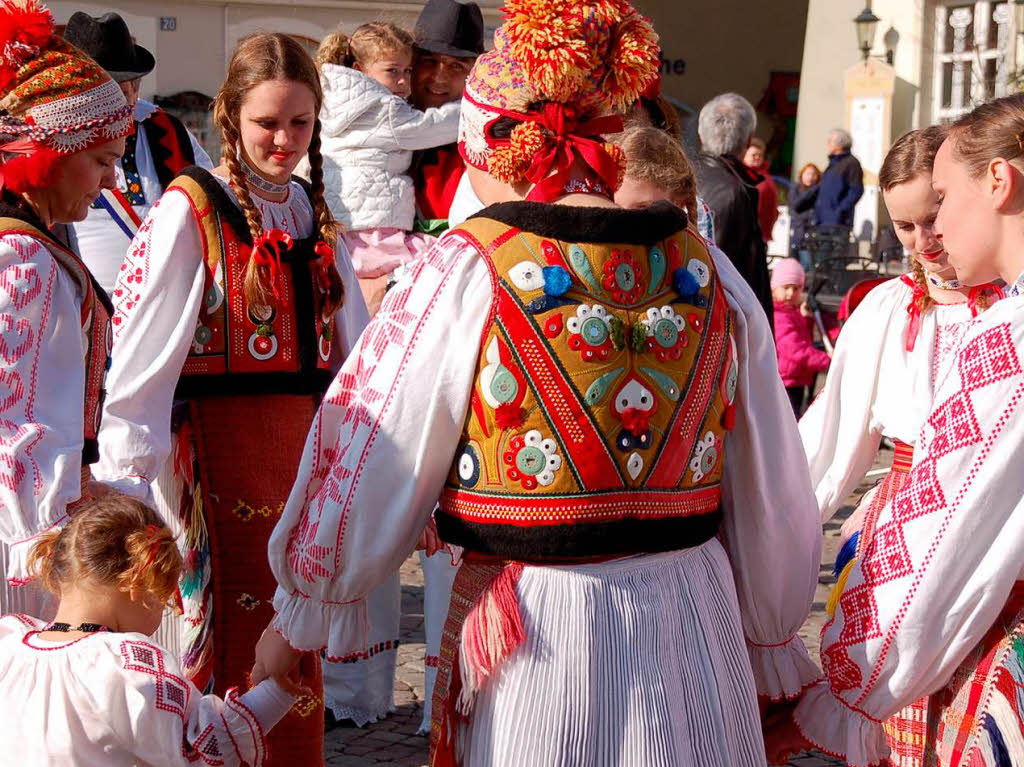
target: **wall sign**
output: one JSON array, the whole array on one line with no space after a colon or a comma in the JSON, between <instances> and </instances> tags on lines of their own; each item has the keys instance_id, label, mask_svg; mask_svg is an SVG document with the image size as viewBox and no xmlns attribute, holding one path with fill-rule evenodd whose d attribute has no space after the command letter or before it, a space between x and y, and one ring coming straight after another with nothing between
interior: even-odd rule
<instances>
[{"instance_id":1,"label":"wall sign","mask_svg":"<svg viewBox=\"0 0 1024 767\"><path fill-rule=\"evenodd\" d=\"M176 31L176 25L177 21L176 17L160 17L160 31Z\"/></svg>"}]
</instances>

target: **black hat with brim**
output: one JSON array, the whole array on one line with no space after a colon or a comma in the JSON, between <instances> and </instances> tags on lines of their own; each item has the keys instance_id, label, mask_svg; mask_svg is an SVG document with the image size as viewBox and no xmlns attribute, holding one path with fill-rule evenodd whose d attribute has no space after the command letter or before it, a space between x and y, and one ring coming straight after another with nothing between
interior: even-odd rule
<instances>
[{"instance_id":1,"label":"black hat with brim","mask_svg":"<svg viewBox=\"0 0 1024 767\"><path fill-rule=\"evenodd\" d=\"M428 0L416 23L414 32L415 44L418 49L428 52L462 58L475 58L484 52L484 26L482 14L478 5L472 2L461 3L456 0Z\"/></svg>"},{"instance_id":2,"label":"black hat with brim","mask_svg":"<svg viewBox=\"0 0 1024 767\"><path fill-rule=\"evenodd\" d=\"M139 78L151 72L155 67L155 57L146 49L136 44L123 18L118 14L111 12L97 18L80 11L71 16L64 30L64 39L82 51L105 69L112 79L119 83Z\"/></svg>"}]
</instances>

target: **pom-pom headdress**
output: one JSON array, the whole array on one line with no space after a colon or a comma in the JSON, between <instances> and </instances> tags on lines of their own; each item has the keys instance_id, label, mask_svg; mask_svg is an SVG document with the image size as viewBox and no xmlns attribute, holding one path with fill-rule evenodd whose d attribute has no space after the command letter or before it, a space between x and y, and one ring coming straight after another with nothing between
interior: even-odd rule
<instances>
[{"instance_id":1,"label":"pom-pom headdress","mask_svg":"<svg viewBox=\"0 0 1024 767\"><path fill-rule=\"evenodd\" d=\"M609 152L602 136L622 129L620 121L607 115L624 112L657 77L659 54L657 38L649 22L624 0L509 0L503 10L506 20L495 34L495 48L478 59L466 83L460 127L460 150L468 163L509 184L525 179L535 183L529 199L545 200L557 195L574 162L581 160L607 188L616 189L624 170L621 153ZM503 116L519 122L508 138L495 138L490 129Z\"/></svg>"},{"instance_id":2,"label":"pom-pom headdress","mask_svg":"<svg viewBox=\"0 0 1024 767\"><path fill-rule=\"evenodd\" d=\"M0 0L0 184L18 192L48 183L58 158L130 134L133 129L131 109L119 87L102 68L78 50L57 36L49 10L38 0Z\"/></svg>"}]
</instances>

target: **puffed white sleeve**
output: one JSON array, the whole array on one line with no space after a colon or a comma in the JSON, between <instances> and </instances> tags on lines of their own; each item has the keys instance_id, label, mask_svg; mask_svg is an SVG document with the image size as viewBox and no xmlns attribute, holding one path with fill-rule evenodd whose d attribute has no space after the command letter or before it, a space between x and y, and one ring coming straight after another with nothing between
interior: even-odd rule
<instances>
[{"instance_id":1,"label":"puffed white sleeve","mask_svg":"<svg viewBox=\"0 0 1024 767\"><path fill-rule=\"evenodd\" d=\"M127 749L147 764L194 766L198 764L215 764L231 767L244 764L257 767L264 764L268 755L266 735L287 713L294 704L295 698L270 678L242 695L232 687L224 697L202 694L186 676L173 656L151 642L127 638L119 644L119 674L123 682L123 695L109 695L104 712Z\"/></svg>"},{"instance_id":2,"label":"puffed white sleeve","mask_svg":"<svg viewBox=\"0 0 1024 767\"><path fill-rule=\"evenodd\" d=\"M420 111L400 99L396 98L389 103L387 114L387 122L395 149L406 150L421 150L453 143L457 140L461 106L461 101L450 102L441 106Z\"/></svg>"},{"instance_id":3,"label":"puffed white sleeve","mask_svg":"<svg viewBox=\"0 0 1024 767\"><path fill-rule=\"evenodd\" d=\"M370 318L348 251L343 241L339 238L336 247L336 266L344 287L344 298L342 307L335 313L334 354L332 370L336 370L355 347L359 337L368 323Z\"/></svg>"},{"instance_id":4,"label":"puffed white sleeve","mask_svg":"<svg viewBox=\"0 0 1024 767\"><path fill-rule=\"evenodd\" d=\"M780 379L772 334L758 300L725 254L715 246L709 247L734 318L734 334L739 371L734 428L726 438L723 480L723 542L730 557L737 590L743 627L758 694L774 700L793 698L821 675L797 633L809 613L818 579L821 553L821 532L818 513L792 409Z\"/></svg>"},{"instance_id":5,"label":"puffed white sleeve","mask_svg":"<svg viewBox=\"0 0 1024 767\"><path fill-rule=\"evenodd\" d=\"M879 376L887 330L895 325L895 315L904 311L906 292L897 280L893 285L883 285L869 293L848 319L838 340L824 387L800 421L799 428L823 522L830 519L854 490L871 467L879 447L882 431L874 412L874 404L878 396Z\"/></svg>"},{"instance_id":6,"label":"puffed white sleeve","mask_svg":"<svg viewBox=\"0 0 1024 767\"><path fill-rule=\"evenodd\" d=\"M952 365L946 371L920 435L909 480L880 514L871 542L840 580L836 612L823 629L821 657L827 678L810 689L795 710L795 721L805 737L819 748L844 757L852 767L875 764L890 753L880 723L910 703L941 688L994 623L1021 575L1024 546L1024 475L1019 464L1024 439L1024 375L1018 351L1024 347L1024 298L1009 298L993 306L967 328Z\"/></svg>"},{"instance_id":7,"label":"puffed white sleeve","mask_svg":"<svg viewBox=\"0 0 1024 767\"><path fill-rule=\"evenodd\" d=\"M28 581L27 556L39 534L66 521L66 506L79 498L82 461L85 381L83 340L80 319L81 295L73 280L39 241L23 235L8 235L0 238L0 353L0 537L10 548L6 578L15 585Z\"/></svg>"},{"instance_id":8,"label":"puffed white sleeve","mask_svg":"<svg viewBox=\"0 0 1024 767\"><path fill-rule=\"evenodd\" d=\"M193 339L203 296L205 275L201 235L187 195L172 188L154 205L132 243L112 294L114 306L112 363L106 381L107 394L99 437L100 461L93 468L94 477L132 496L152 502L151 486L171 452L171 411L174 391Z\"/></svg>"},{"instance_id":9,"label":"puffed white sleeve","mask_svg":"<svg viewBox=\"0 0 1024 767\"><path fill-rule=\"evenodd\" d=\"M480 335L489 315L492 296L489 270L477 251L454 232L440 239L387 295L328 390L308 436L293 489L269 543L270 563L279 585L273 602L278 613L274 626L299 650L326 649L329 659L338 660L366 651L368 624L364 597L396 570L412 550L435 505L457 449L475 373Z\"/></svg>"}]
</instances>

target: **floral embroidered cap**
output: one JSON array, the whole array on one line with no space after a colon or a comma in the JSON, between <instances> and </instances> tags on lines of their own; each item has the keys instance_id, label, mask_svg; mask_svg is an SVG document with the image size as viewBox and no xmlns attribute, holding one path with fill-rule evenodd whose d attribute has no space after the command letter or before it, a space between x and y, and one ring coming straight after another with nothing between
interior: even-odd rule
<instances>
[{"instance_id":1,"label":"floral embroidered cap","mask_svg":"<svg viewBox=\"0 0 1024 767\"><path fill-rule=\"evenodd\" d=\"M630 106L657 77L659 57L658 38L649 22L625 0L508 0L503 12L507 21L495 32L495 48L478 59L465 85L458 146L466 162L508 184L527 179L536 185L527 199L549 200L561 194L574 161L580 160L594 172L596 179L613 191L620 185L625 162L620 149L604 142L602 135L621 131L621 120L615 114ZM508 137L495 137L491 131L495 123L504 116L520 121Z\"/></svg>"},{"instance_id":2,"label":"floral embroidered cap","mask_svg":"<svg viewBox=\"0 0 1024 767\"><path fill-rule=\"evenodd\" d=\"M101 67L57 35L51 13L39 0L0 0L0 184L18 192L45 184L59 158L129 134L133 131L132 111L119 87Z\"/></svg>"}]
</instances>

